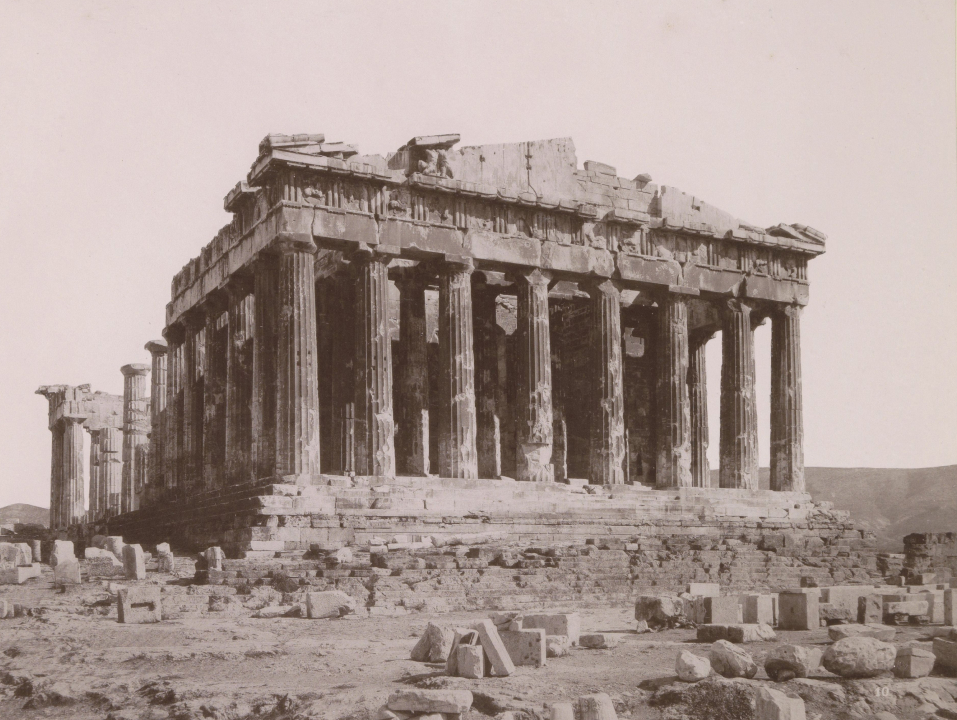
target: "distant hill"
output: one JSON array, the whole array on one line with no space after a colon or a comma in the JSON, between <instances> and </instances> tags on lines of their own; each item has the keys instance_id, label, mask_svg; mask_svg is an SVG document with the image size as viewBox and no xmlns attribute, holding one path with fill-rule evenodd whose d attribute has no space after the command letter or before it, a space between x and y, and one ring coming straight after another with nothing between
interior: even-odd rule
<instances>
[{"instance_id":1,"label":"distant hill","mask_svg":"<svg viewBox=\"0 0 957 720\"><path fill-rule=\"evenodd\" d=\"M24 503L16 503L0 508L0 524L20 523L23 524L37 524L46 527L49 522L49 509L36 506Z\"/></svg>"}]
</instances>

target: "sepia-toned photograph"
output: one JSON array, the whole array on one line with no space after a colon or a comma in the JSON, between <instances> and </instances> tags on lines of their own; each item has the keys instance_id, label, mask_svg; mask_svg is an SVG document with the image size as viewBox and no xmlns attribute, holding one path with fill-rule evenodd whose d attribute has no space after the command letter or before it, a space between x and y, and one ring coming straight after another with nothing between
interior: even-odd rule
<instances>
[{"instance_id":1,"label":"sepia-toned photograph","mask_svg":"<svg viewBox=\"0 0 957 720\"><path fill-rule=\"evenodd\" d=\"M939 720L957 717L957 7L954 0L394 0L0 1L0 608L0 717L4 720Z\"/></svg>"}]
</instances>

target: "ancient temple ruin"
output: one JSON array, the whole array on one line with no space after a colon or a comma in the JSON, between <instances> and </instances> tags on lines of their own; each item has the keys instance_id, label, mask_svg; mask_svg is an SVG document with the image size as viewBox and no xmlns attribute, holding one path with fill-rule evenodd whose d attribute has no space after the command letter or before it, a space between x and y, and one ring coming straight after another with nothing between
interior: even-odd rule
<instances>
[{"instance_id":1,"label":"ancient temple ruin","mask_svg":"<svg viewBox=\"0 0 957 720\"><path fill-rule=\"evenodd\" d=\"M113 420L100 422L87 405L66 411L56 388L40 389L51 401L56 498L77 496L70 446L75 417L99 434L96 484L89 512L58 498L51 513L57 526L104 521L112 534L223 545L244 552L292 550L335 536L452 525L474 516L530 538L553 535L555 514L572 526L618 519L630 529L663 517L676 528L690 517L715 526L738 520L800 524L813 509L804 486L800 346L800 311L808 301L807 261L824 252L825 235L802 224L757 228L650 177L622 178L607 164L577 161L571 139L460 148L458 135L415 137L393 154L369 156L318 135L267 136L249 173L224 199L233 220L173 280L163 341L152 342L151 402L146 396L147 366L127 365L122 424L112 397ZM772 329L771 490L759 490L754 330L767 320ZM721 330L719 482L713 486L707 458L708 436L706 344ZM117 494L115 432L123 426L121 483Z\"/></svg>"}]
</instances>

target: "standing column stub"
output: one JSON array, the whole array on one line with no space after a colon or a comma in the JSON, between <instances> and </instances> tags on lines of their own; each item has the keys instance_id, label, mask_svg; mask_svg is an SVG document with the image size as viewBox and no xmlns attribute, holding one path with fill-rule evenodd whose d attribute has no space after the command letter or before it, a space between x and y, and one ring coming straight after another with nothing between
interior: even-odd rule
<instances>
[{"instance_id":1,"label":"standing column stub","mask_svg":"<svg viewBox=\"0 0 957 720\"><path fill-rule=\"evenodd\" d=\"M587 287L590 297L592 321L592 355L590 359L593 394L591 406L589 469L589 483L602 485L625 484L624 464L626 451L625 438L621 321L620 316L621 295L619 289L609 280L595 282Z\"/></svg>"},{"instance_id":2,"label":"standing column stub","mask_svg":"<svg viewBox=\"0 0 957 720\"><path fill-rule=\"evenodd\" d=\"M398 274L396 280L400 293L400 326L399 361L396 367L395 389L396 399L395 407L396 435L395 443L397 472L404 475L425 476L429 475L429 398L428 349L425 291L430 279L430 275L417 267Z\"/></svg>"},{"instance_id":3,"label":"standing column stub","mask_svg":"<svg viewBox=\"0 0 957 720\"><path fill-rule=\"evenodd\" d=\"M392 352L389 325L389 289L388 266L392 256L364 248L352 256L356 282L355 386L356 432L356 474L394 478L396 470L392 382Z\"/></svg>"},{"instance_id":4,"label":"standing column stub","mask_svg":"<svg viewBox=\"0 0 957 720\"><path fill-rule=\"evenodd\" d=\"M168 357L169 347L163 339L156 339L145 344L144 349L150 352L152 360L150 402L149 471L148 488L147 492L151 495L164 485L166 455L165 454L167 427Z\"/></svg>"},{"instance_id":5,"label":"standing column stub","mask_svg":"<svg viewBox=\"0 0 957 720\"><path fill-rule=\"evenodd\" d=\"M771 454L770 489L780 491L805 492L803 411L800 334L801 306L787 306L772 313L771 372Z\"/></svg>"},{"instance_id":6,"label":"standing column stub","mask_svg":"<svg viewBox=\"0 0 957 720\"><path fill-rule=\"evenodd\" d=\"M128 512L138 509L143 480L135 471L135 463L136 447L147 442L150 424L149 411L149 399L146 393L146 376L150 371L150 366L143 364L128 364L121 368L124 380L123 445L123 460L121 506L122 512Z\"/></svg>"},{"instance_id":7,"label":"standing column stub","mask_svg":"<svg viewBox=\"0 0 957 720\"><path fill-rule=\"evenodd\" d=\"M516 432L517 479L522 481L549 482L554 480L554 470L551 462L553 443L552 389L548 297L550 274L537 269L529 273L514 275L517 293L518 373L518 412Z\"/></svg>"},{"instance_id":8,"label":"standing column stub","mask_svg":"<svg viewBox=\"0 0 957 720\"><path fill-rule=\"evenodd\" d=\"M719 481L722 488L758 489L758 467L758 441L757 437L754 345L752 319L752 306L740 300L728 300L722 312L722 340L720 458Z\"/></svg>"},{"instance_id":9,"label":"standing column stub","mask_svg":"<svg viewBox=\"0 0 957 720\"><path fill-rule=\"evenodd\" d=\"M270 248L278 255L275 304L276 374L276 427L275 457L276 475L303 478L320 472L319 455L318 359L315 292L315 256L317 249L313 242L300 236L280 236Z\"/></svg>"},{"instance_id":10,"label":"standing column stub","mask_svg":"<svg viewBox=\"0 0 957 720\"><path fill-rule=\"evenodd\" d=\"M471 259L447 257L445 262L438 266L439 286L439 352L440 358L439 381L439 476L447 478L477 479L478 475L476 433L476 422L471 275L474 268Z\"/></svg>"}]
</instances>

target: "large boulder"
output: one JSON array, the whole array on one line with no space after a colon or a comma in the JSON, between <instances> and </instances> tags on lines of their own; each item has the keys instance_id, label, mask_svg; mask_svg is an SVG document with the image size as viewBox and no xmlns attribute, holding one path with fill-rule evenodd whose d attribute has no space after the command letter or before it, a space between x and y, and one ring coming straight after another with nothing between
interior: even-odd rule
<instances>
[{"instance_id":1,"label":"large boulder","mask_svg":"<svg viewBox=\"0 0 957 720\"><path fill-rule=\"evenodd\" d=\"M678 655L676 661L676 673L679 679L685 682L697 682L706 678L711 674L711 664L708 659L696 655L686 650L682 650Z\"/></svg>"},{"instance_id":2,"label":"large boulder","mask_svg":"<svg viewBox=\"0 0 957 720\"><path fill-rule=\"evenodd\" d=\"M714 670L721 675L728 678L744 677L753 678L757 671L757 666L751 655L744 650L725 640L717 640L711 647L709 659Z\"/></svg>"},{"instance_id":3,"label":"large boulder","mask_svg":"<svg viewBox=\"0 0 957 720\"><path fill-rule=\"evenodd\" d=\"M831 640L836 641L851 637L871 637L885 642L889 642L893 640L898 631L893 627L880 624L847 624L843 625L833 625L828 628L828 633Z\"/></svg>"},{"instance_id":4,"label":"large boulder","mask_svg":"<svg viewBox=\"0 0 957 720\"><path fill-rule=\"evenodd\" d=\"M672 627L683 618L683 603L677 598L665 596L639 596L636 601L635 608L635 619L639 621L645 620L650 628Z\"/></svg>"},{"instance_id":5,"label":"large boulder","mask_svg":"<svg viewBox=\"0 0 957 720\"><path fill-rule=\"evenodd\" d=\"M876 676L893 669L897 652L895 646L869 637L850 637L835 642L824 652L822 663L828 671L846 678L864 678Z\"/></svg>"},{"instance_id":6,"label":"large boulder","mask_svg":"<svg viewBox=\"0 0 957 720\"><path fill-rule=\"evenodd\" d=\"M430 622L411 652L411 660L419 662L445 663L451 650L454 633L451 629Z\"/></svg>"},{"instance_id":7,"label":"large boulder","mask_svg":"<svg viewBox=\"0 0 957 720\"><path fill-rule=\"evenodd\" d=\"M795 678L805 678L820 666L822 655L822 650L815 648L811 648L790 644L783 644L775 647L769 652L765 660L765 670L769 678L775 681L782 682Z\"/></svg>"}]
</instances>

